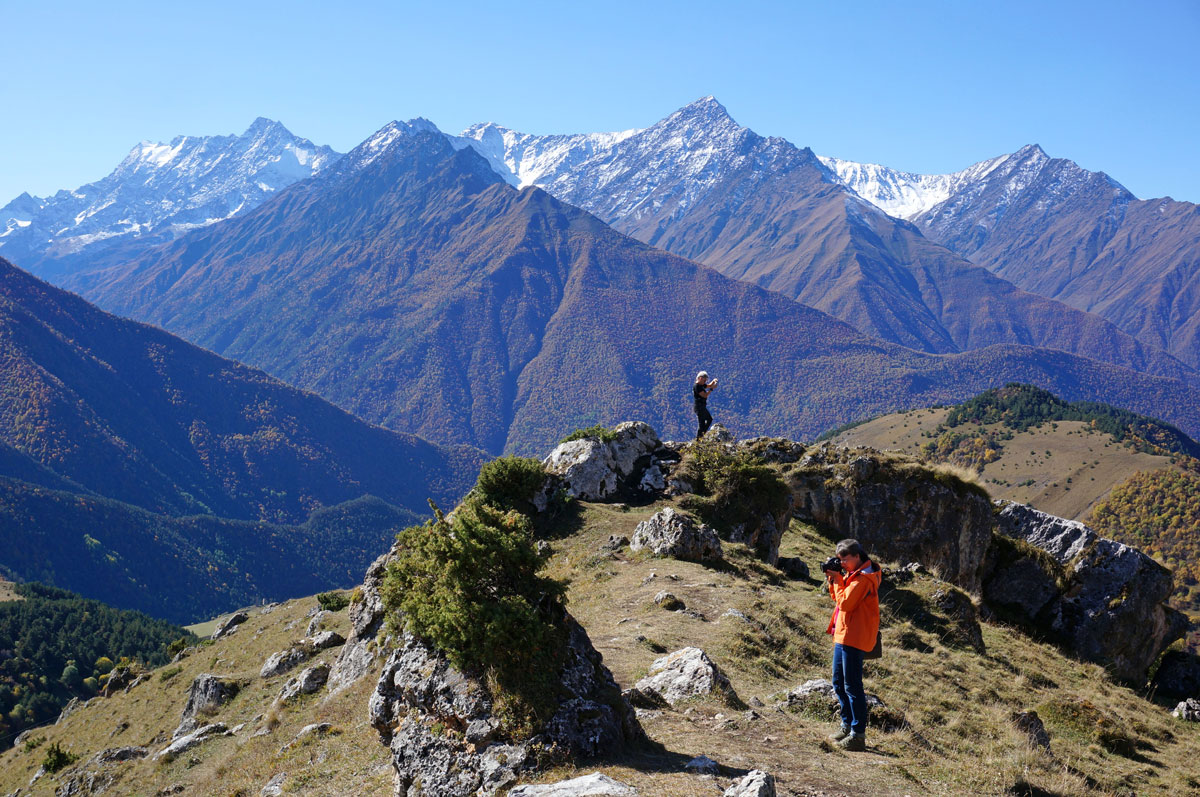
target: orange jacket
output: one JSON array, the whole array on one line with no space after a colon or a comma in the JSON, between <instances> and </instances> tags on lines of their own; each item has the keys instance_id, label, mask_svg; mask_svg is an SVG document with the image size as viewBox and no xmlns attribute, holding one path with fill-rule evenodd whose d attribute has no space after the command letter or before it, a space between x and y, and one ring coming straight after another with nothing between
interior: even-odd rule
<instances>
[{"instance_id":1,"label":"orange jacket","mask_svg":"<svg viewBox=\"0 0 1200 797\"><path fill-rule=\"evenodd\" d=\"M874 649L880 625L880 614L878 592L882 573L869 559L859 570L844 576L838 572L829 585L831 595L836 604L827 632L833 635L833 643L846 645L868 652Z\"/></svg>"}]
</instances>

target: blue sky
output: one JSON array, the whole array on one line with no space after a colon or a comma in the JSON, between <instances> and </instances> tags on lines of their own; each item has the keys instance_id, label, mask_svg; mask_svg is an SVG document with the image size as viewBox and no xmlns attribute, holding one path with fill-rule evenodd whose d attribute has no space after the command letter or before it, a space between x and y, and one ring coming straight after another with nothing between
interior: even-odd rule
<instances>
[{"instance_id":1,"label":"blue sky","mask_svg":"<svg viewBox=\"0 0 1200 797\"><path fill-rule=\"evenodd\" d=\"M294 132L344 152L391 119L424 116L452 133L476 121L494 121L529 133L585 132L646 126L697 97L714 94L739 122L765 135L778 135L823 154L922 172L946 172L1032 142L1091 169L1105 171L1143 198L1165 195L1200 203L1200 82L1196 78L1196 44L1200 39L1200 0L1025 2L675 2L371 3L243 2L180 3L0 1L4 35L4 76L0 81L0 206L25 189L39 196L101 178L140 140L241 132L260 114L281 121Z\"/></svg>"}]
</instances>

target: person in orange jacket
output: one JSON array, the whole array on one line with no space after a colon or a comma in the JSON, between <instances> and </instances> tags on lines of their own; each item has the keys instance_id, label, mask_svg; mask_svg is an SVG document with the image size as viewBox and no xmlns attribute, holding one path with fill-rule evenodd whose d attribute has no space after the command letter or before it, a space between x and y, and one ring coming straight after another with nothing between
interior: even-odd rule
<instances>
[{"instance_id":1,"label":"person in orange jacket","mask_svg":"<svg viewBox=\"0 0 1200 797\"><path fill-rule=\"evenodd\" d=\"M841 729L828 738L847 751L862 751L866 749L865 734L868 718L868 710L862 679L864 654L874 649L879 629L880 615L878 592L882 574L856 540L847 539L837 543L836 554L840 569L830 559L826 571L828 588L836 606L827 631L832 634L834 643L833 666L833 685L840 704Z\"/></svg>"}]
</instances>

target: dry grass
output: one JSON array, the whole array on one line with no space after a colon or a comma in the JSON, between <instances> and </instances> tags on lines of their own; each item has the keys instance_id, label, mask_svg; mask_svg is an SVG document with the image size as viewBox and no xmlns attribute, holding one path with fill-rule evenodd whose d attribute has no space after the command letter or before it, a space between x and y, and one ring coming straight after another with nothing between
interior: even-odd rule
<instances>
[{"instance_id":1,"label":"dry grass","mask_svg":"<svg viewBox=\"0 0 1200 797\"><path fill-rule=\"evenodd\" d=\"M908 721L902 730L870 733L865 754L844 754L823 740L832 727L818 712L773 710L774 697L811 678L826 677L831 644L824 632L831 605L817 581L790 581L737 545L726 545L728 566L715 568L621 551L611 555L600 551L610 534L632 535L635 525L663 505L633 508L583 504L580 529L552 543L551 573L571 580L569 608L587 629L621 686L631 686L662 652L692 644L703 648L727 673L739 698L754 709L733 708L718 698L699 698L642 721L658 748L542 774L542 783L597 770L637 787L647 797L718 795L740 772L761 767L777 776L780 795L902 794L999 794L1025 783L1054 794L1185 794L1200 788L1200 738L1196 729L1170 717L1167 709L1108 679L1101 667L1074 661L1001 625L982 624L983 654L964 644L930 598L942 585L925 576L885 594L885 657L866 666L866 687ZM178 721L186 689L196 675L206 671L248 679L248 686L215 717L228 724L250 723L242 734L209 742L167 766L136 761L111 794L151 794L177 782L196 795L255 795L274 773L287 771L286 794L391 794L388 754L366 722L366 703L376 677L372 674L326 704L320 694L283 708L271 706L287 675L263 683L256 675L263 658L302 635L310 598L252 618L240 631L182 662L184 670L164 683L155 677L128 694L95 703L45 732L48 739L85 756L120 744L150 744L159 750ZM803 558L812 568L829 554L830 543L805 525L793 524L780 553ZM0 758L0 794L27 784L40 759L39 751L10 750ZM1010 721L1014 712L1034 709L1042 713L1051 737L1052 753L1034 750ZM316 721L329 721L342 733L279 751L303 725ZM725 767L714 781L686 774L682 764L702 753ZM701 617L664 610L652 602L662 589L672 592ZM31 793L52 795L56 781L45 777ZM1113 728L1129 740L1128 746L1100 734ZM278 720L273 732L261 738L250 734ZM334 615L336 629L345 633L345 612ZM725 613L737 608L750 622Z\"/></svg>"},{"instance_id":2,"label":"dry grass","mask_svg":"<svg viewBox=\"0 0 1200 797\"><path fill-rule=\"evenodd\" d=\"M1084 422L1060 421L1014 433L1012 440L1005 440L1000 458L986 465L981 473L963 469L972 474L971 480L981 484L995 497L1018 501L1067 519L1081 519L1116 486L1138 471L1155 470L1170 466L1170 458L1137 452L1114 440L1111 436L1093 429ZM863 445L881 449L899 450L915 456L929 440L923 434L934 429L946 419L950 409L925 409L883 416L846 431L832 440L833 444L850 446ZM999 429L999 424L983 428Z\"/></svg>"}]
</instances>

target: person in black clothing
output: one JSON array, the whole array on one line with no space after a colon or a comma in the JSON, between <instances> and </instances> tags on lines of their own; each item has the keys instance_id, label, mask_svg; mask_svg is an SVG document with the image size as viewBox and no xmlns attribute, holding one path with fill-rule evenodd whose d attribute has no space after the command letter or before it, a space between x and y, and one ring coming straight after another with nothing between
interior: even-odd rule
<instances>
[{"instance_id":1,"label":"person in black clothing","mask_svg":"<svg viewBox=\"0 0 1200 797\"><path fill-rule=\"evenodd\" d=\"M713 421L712 417L707 408L707 398L716 387L718 380L714 378L710 381L707 372L699 371L693 388L694 408L698 419L699 425L696 439L698 440L707 432Z\"/></svg>"}]
</instances>

